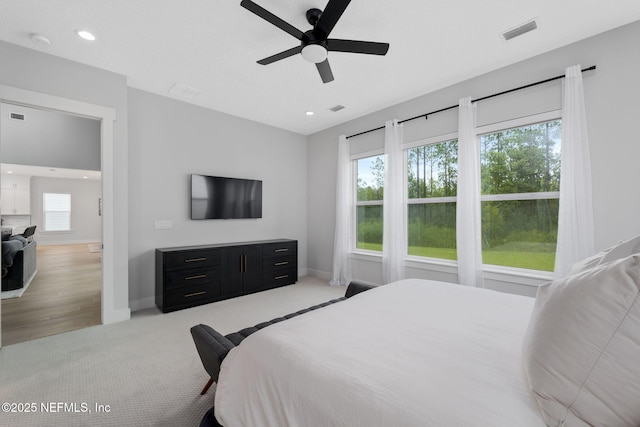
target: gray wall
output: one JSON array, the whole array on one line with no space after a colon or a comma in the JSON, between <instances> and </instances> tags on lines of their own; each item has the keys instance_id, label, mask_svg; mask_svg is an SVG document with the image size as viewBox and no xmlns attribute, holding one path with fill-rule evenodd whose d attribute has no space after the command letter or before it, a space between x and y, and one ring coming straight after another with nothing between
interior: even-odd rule
<instances>
[{"instance_id":1,"label":"gray wall","mask_svg":"<svg viewBox=\"0 0 640 427\"><path fill-rule=\"evenodd\" d=\"M133 310L154 305L154 248L278 238L290 238L299 240L299 267L301 275L306 273L307 252L307 160L306 137L297 134L135 89L129 88L128 96L130 154L129 193L129 269L131 306ZM263 180L263 218L236 220L190 220L190 177L191 173ZM173 228L158 230L154 229L155 220L170 220Z\"/></svg>"},{"instance_id":2,"label":"gray wall","mask_svg":"<svg viewBox=\"0 0 640 427\"><path fill-rule=\"evenodd\" d=\"M383 125L386 120L407 118L457 104L459 98L469 96L476 98L562 74L567 66L580 64L584 67L596 64L597 70L583 74L589 127L593 176L597 249L602 249L640 233L640 198L636 188L640 178L640 169L637 165L640 154L640 105L637 101L640 95L637 77L640 73L640 49L636 46L640 36L640 21L603 34L414 99L315 134L308 137L309 184L308 192L315 196L308 199L309 225L308 268L312 274L329 279L331 273L335 208L335 178L338 135L349 135ZM478 104L478 124L486 124L561 108L561 83L556 82ZM405 141L411 141L455 131L457 126L457 110L405 124ZM487 274L489 287L531 295L544 277L512 275L492 272ZM455 267L445 264L410 263L407 273L408 277L422 277L455 282L457 278ZM354 278L381 284L380 258L357 255L354 260ZM382 147L384 135L380 131L352 139L352 153ZM515 281L520 285L506 284Z\"/></svg>"},{"instance_id":3,"label":"gray wall","mask_svg":"<svg viewBox=\"0 0 640 427\"><path fill-rule=\"evenodd\" d=\"M102 226L101 217L98 213L98 202L101 197L101 182L94 180L85 180L35 177L31 177L31 224L36 226L36 238L39 244L53 244L101 242ZM43 224L43 193L66 193L71 195L71 231L65 232L45 232Z\"/></svg>"},{"instance_id":4,"label":"gray wall","mask_svg":"<svg viewBox=\"0 0 640 427\"><path fill-rule=\"evenodd\" d=\"M101 167L100 156L100 122L96 120L50 111L2 103L0 109L3 120L0 134L2 162L13 164L74 169L93 170L99 171ZM25 121L10 119L10 113L25 114Z\"/></svg>"},{"instance_id":5,"label":"gray wall","mask_svg":"<svg viewBox=\"0 0 640 427\"><path fill-rule=\"evenodd\" d=\"M113 178L114 192L113 206L115 214L114 221L116 232L113 249L115 254L113 306L115 310L127 310L129 306L128 277L128 183L127 100L127 84L125 76L113 73L0 41L0 84L115 109L113 161L116 172Z\"/></svg>"}]
</instances>

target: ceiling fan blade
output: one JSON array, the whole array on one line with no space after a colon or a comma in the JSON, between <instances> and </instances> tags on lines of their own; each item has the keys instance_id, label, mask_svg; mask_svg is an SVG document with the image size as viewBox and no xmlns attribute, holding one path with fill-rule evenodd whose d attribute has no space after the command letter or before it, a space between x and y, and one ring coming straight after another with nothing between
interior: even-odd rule
<instances>
[{"instance_id":1,"label":"ceiling fan blade","mask_svg":"<svg viewBox=\"0 0 640 427\"><path fill-rule=\"evenodd\" d=\"M320 63L316 63L316 66L322 79L323 83L327 83L333 81L334 79L328 60L329 59L324 59L326 60Z\"/></svg>"},{"instance_id":2,"label":"ceiling fan blade","mask_svg":"<svg viewBox=\"0 0 640 427\"><path fill-rule=\"evenodd\" d=\"M301 52L302 48L301 46L297 46L287 50L271 56L257 61L257 63L263 65L267 65L285 58L292 56Z\"/></svg>"},{"instance_id":3,"label":"ceiling fan blade","mask_svg":"<svg viewBox=\"0 0 640 427\"><path fill-rule=\"evenodd\" d=\"M301 40L304 34L304 33L290 24L268 11L250 0L242 0L240 4L241 6L255 14L279 28L290 34L299 40Z\"/></svg>"},{"instance_id":4,"label":"ceiling fan blade","mask_svg":"<svg viewBox=\"0 0 640 427\"><path fill-rule=\"evenodd\" d=\"M386 54L389 48L389 43L382 43L366 41L360 41L336 39L327 39L327 49L330 51L357 53L365 54L384 55Z\"/></svg>"},{"instance_id":5,"label":"ceiling fan blade","mask_svg":"<svg viewBox=\"0 0 640 427\"><path fill-rule=\"evenodd\" d=\"M344 12L351 0L330 0L324 10L313 31L314 35L319 39L326 39Z\"/></svg>"}]
</instances>

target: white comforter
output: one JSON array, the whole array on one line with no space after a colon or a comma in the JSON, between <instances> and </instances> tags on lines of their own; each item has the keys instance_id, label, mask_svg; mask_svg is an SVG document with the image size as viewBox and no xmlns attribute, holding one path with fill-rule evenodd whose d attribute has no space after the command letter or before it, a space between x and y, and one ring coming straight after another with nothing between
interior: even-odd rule
<instances>
[{"instance_id":1,"label":"white comforter","mask_svg":"<svg viewBox=\"0 0 640 427\"><path fill-rule=\"evenodd\" d=\"M543 422L526 382L521 364L521 342L534 302L531 298L438 282L408 279L364 292L344 301L268 327L250 336L230 352L223 362L215 397L215 416L225 427L354 426L542 426Z\"/></svg>"}]
</instances>

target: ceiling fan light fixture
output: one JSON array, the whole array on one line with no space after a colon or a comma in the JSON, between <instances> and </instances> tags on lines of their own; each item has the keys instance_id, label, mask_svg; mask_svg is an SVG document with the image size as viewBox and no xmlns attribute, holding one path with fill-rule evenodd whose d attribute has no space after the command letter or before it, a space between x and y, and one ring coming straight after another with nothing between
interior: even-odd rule
<instances>
[{"instance_id":1,"label":"ceiling fan light fixture","mask_svg":"<svg viewBox=\"0 0 640 427\"><path fill-rule=\"evenodd\" d=\"M302 57L307 61L313 63L320 63L326 60L328 53L326 48L320 44L309 44L304 46L301 52Z\"/></svg>"}]
</instances>

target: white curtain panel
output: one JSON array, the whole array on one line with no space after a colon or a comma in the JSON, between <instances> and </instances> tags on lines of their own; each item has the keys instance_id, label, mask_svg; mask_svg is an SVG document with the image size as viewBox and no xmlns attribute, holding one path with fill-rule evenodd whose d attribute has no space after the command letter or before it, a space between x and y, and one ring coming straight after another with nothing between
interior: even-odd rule
<instances>
[{"instance_id":1,"label":"white curtain panel","mask_svg":"<svg viewBox=\"0 0 640 427\"><path fill-rule=\"evenodd\" d=\"M471 97L460 99L459 105L458 144L458 173L456 231L456 236L458 267L458 278L460 284L469 286L484 287L483 280L481 242L480 159L480 147L476 132L476 106L472 103Z\"/></svg>"},{"instance_id":2,"label":"white curtain panel","mask_svg":"<svg viewBox=\"0 0 640 427\"><path fill-rule=\"evenodd\" d=\"M404 215L405 198L404 193L404 160L402 147L403 133L403 127L396 120L386 122L385 129L385 153L383 211L383 256L382 261L383 282L388 283L403 279L405 275L404 261L406 253L407 242Z\"/></svg>"},{"instance_id":3,"label":"white curtain panel","mask_svg":"<svg viewBox=\"0 0 640 427\"><path fill-rule=\"evenodd\" d=\"M579 65L566 68L563 91L561 161L560 195L559 206L558 233L555 266L554 272L556 277L564 277L569 271L572 264L595 253L593 209L592 200L592 183L586 112L584 103L583 82L581 69Z\"/></svg>"},{"instance_id":4,"label":"white curtain panel","mask_svg":"<svg viewBox=\"0 0 640 427\"><path fill-rule=\"evenodd\" d=\"M348 285L351 281L351 268L349 252L351 247L350 243L352 234L352 206L353 202L352 181L352 170L349 153L349 142L345 135L339 136L336 182L336 219L334 241L333 266L332 278L330 282L331 286Z\"/></svg>"}]
</instances>

